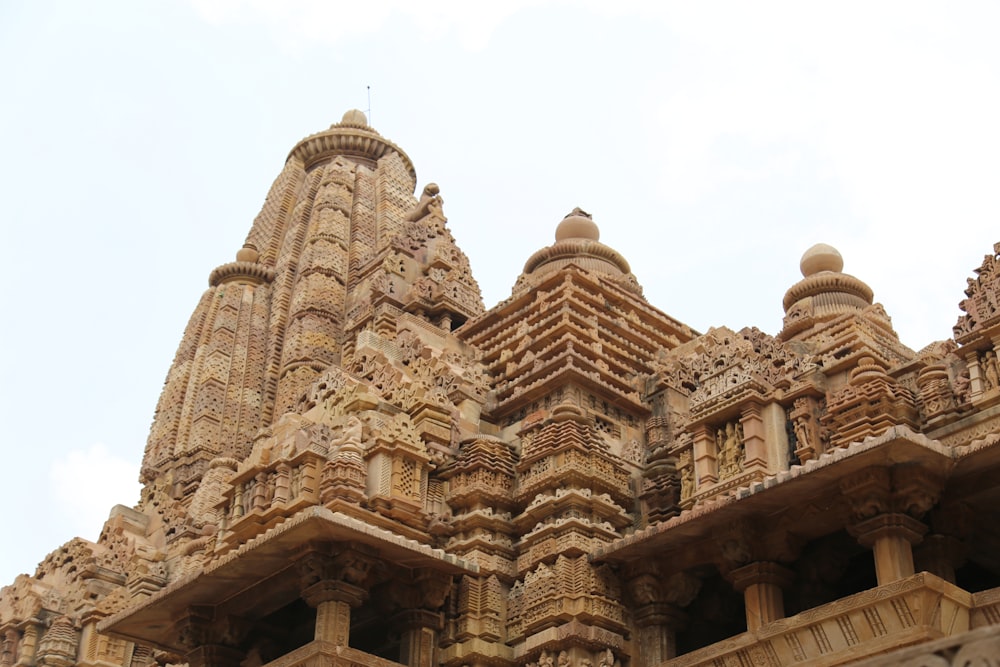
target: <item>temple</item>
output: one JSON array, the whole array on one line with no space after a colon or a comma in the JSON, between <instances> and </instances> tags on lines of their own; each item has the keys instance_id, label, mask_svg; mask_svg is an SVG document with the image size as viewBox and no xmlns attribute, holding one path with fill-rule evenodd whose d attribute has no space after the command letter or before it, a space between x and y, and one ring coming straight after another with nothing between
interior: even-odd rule
<instances>
[{"instance_id":1,"label":"temple","mask_svg":"<svg viewBox=\"0 0 1000 667\"><path fill-rule=\"evenodd\" d=\"M698 332L649 304L625 257L601 242L598 225L579 208L553 224L555 242L527 256L509 297L487 311L468 262L446 223L440 190L432 183L417 194L415 168L406 153L350 110L340 122L293 147L234 261L215 268L186 328L159 400L141 468L143 491L136 507L114 506L97 542L74 538L0 592L0 666L146 667L176 665L195 667L670 667L888 665L938 667L1000 664L1000 243L990 250L965 286L954 337L915 352L903 345L869 285L846 272L838 250L819 243L801 257L802 278L785 292L783 328L773 336L753 327Z\"/></svg>"}]
</instances>

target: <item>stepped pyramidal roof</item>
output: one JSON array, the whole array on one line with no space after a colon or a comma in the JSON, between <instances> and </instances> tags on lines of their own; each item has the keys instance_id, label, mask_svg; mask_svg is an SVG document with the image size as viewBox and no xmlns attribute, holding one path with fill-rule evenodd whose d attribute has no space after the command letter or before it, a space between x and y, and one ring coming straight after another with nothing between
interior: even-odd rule
<instances>
[{"instance_id":1,"label":"stepped pyramidal roof","mask_svg":"<svg viewBox=\"0 0 1000 667\"><path fill-rule=\"evenodd\" d=\"M553 244L531 249L509 297L487 311L470 265L449 228L440 187L430 182L418 194L415 166L403 150L370 127L363 113L349 110L340 122L294 145L235 259L212 270L170 367L142 459L142 495L135 507L115 506L96 543L75 537L0 591L0 666L152 667L157 666L659 667L742 665L995 665L1000 647L1000 244L991 249L966 285L953 338L915 352L901 343L873 288L848 272L838 250L818 243L801 256L802 279L785 292L783 329L772 336L752 326L698 332L649 303L625 256L601 242L598 223L579 207L554 224Z\"/></svg>"}]
</instances>

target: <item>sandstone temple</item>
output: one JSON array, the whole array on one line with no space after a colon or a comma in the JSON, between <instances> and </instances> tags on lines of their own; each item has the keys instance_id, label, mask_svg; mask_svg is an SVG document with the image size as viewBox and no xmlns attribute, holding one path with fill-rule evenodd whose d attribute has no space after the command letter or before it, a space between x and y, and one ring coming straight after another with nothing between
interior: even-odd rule
<instances>
[{"instance_id":1,"label":"sandstone temple","mask_svg":"<svg viewBox=\"0 0 1000 667\"><path fill-rule=\"evenodd\" d=\"M115 506L96 543L74 538L0 592L0 666L189 667L675 667L889 665L921 667L1000 664L1000 243L955 288L963 312L951 338L915 352L902 344L868 284L844 271L840 253L821 243L801 258L802 278L783 294L784 326L773 336L753 327L696 331L650 304L624 256L600 242L597 224L579 208L554 224L554 243L527 256L509 297L487 311L467 260L448 227L436 184L416 193L416 172L407 154L351 110L340 122L294 146L234 261L215 268L185 330L156 410L141 469L143 491L136 507Z\"/></svg>"}]
</instances>

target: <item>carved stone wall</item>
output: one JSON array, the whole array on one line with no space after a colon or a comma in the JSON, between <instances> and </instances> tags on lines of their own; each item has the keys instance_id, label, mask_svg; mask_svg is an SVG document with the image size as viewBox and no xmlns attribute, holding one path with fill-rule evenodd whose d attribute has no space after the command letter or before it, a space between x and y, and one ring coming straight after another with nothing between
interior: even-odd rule
<instances>
[{"instance_id":1,"label":"carved stone wall","mask_svg":"<svg viewBox=\"0 0 1000 667\"><path fill-rule=\"evenodd\" d=\"M821 243L802 256L802 277L784 296L785 321L775 337L753 327L697 332L648 303L626 259L602 242L592 216L576 208L557 226L554 243L530 254L507 299L486 311L467 259L449 228L440 188L431 182L416 196L416 173L407 155L354 112L294 146L235 260L215 268L186 328L156 409L142 466L143 491L136 508L115 507L97 542L74 538L0 592L0 666L300 665L606 667L753 664L846 664L878 654L899 664L951 665L964 655L990 664L1000 617L1000 514L996 502L1000 477L1000 313L996 312L998 245L969 280L954 338L915 352L902 345L868 284L846 273L838 251Z\"/></svg>"}]
</instances>

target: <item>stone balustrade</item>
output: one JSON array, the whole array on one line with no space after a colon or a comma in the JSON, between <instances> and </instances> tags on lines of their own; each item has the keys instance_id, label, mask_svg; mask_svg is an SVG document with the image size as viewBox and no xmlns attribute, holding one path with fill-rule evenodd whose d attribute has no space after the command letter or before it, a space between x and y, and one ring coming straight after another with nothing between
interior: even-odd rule
<instances>
[{"instance_id":1,"label":"stone balustrade","mask_svg":"<svg viewBox=\"0 0 1000 667\"><path fill-rule=\"evenodd\" d=\"M915 647L909 647L884 655L852 664L851 667L971 667L997 667L1000 663L1000 634L994 626L975 630L953 637L948 637Z\"/></svg>"},{"instance_id":2,"label":"stone balustrade","mask_svg":"<svg viewBox=\"0 0 1000 667\"><path fill-rule=\"evenodd\" d=\"M974 602L970 593L927 572L921 572L910 577L868 590L761 626L757 631L745 633L661 663L659 667L710 667L721 664L751 664L763 667L781 667L793 665L808 665L812 667L828 667L844 664L898 647L966 632L970 627L970 610Z\"/></svg>"}]
</instances>

